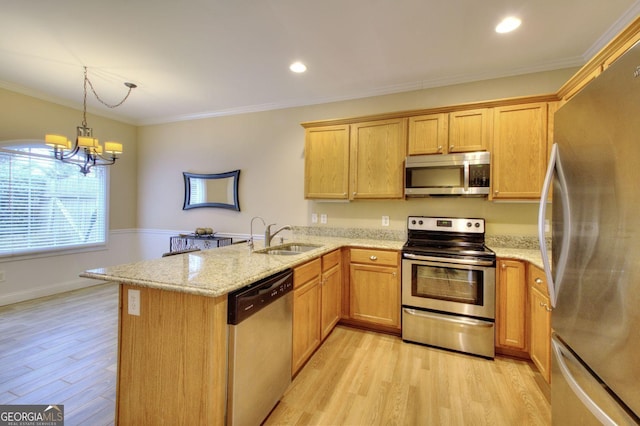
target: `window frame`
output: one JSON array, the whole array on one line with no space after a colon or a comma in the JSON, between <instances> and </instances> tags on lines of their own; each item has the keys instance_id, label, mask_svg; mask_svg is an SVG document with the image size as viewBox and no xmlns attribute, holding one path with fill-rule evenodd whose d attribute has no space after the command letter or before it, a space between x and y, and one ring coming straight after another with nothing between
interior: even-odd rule
<instances>
[{"instance_id":1,"label":"window frame","mask_svg":"<svg viewBox=\"0 0 640 426\"><path fill-rule=\"evenodd\" d=\"M22 250L16 250L6 253L0 253L0 263L10 261L63 255L106 250L109 242L109 220L110 188L110 172L108 166L104 172L104 220L103 241L73 244L62 246L52 246ZM23 139L21 140L8 140L0 141L0 153L19 155L41 158L53 161L59 161L54 158L52 153L48 155L37 153L26 153L19 150L26 148L47 148L43 140ZM78 174L82 174L79 169L75 164L66 163L70 166L76 169Z\"/></svg>"}]
</instances>

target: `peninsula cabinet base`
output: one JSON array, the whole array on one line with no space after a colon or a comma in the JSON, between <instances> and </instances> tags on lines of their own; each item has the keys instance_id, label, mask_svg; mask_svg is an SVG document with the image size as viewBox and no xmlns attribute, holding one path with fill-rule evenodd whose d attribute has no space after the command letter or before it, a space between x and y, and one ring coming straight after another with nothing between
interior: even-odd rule
<instances>
[{"instance_id":1,"label":"peninsula cabinet base","mask_svg":"<svg viewBox=\"0 0 640 426\"><path fill-rule=\"evenodd\" d=\"M168 424L179 425L195 424L224 425L226 405L227 295L215 298L142 287L134 287L122 284L120 290L118 353L118 370L116 402L116 425ZM140 291L139 316L128 314L128 290Z\"/></svg>"}]
</instances>

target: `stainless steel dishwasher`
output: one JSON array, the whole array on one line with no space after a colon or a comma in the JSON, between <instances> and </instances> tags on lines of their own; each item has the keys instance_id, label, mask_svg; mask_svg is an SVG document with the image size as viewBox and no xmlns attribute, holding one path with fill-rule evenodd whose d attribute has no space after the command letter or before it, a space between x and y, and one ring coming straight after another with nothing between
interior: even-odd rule
<instances>
[{"instance_id":1,"label":"stainless steel dishwasher","mask_svg":"<svg viewBox=\"0 0 640 426\"><path fill-rule=\"evenodd\" d=\"M291 382L292 324L293 271L288 269L233 292L228 295L229 355L228 362L227 425L250 426L257 426L265 419L280 399Z\"/></svg>"}]
</instances>

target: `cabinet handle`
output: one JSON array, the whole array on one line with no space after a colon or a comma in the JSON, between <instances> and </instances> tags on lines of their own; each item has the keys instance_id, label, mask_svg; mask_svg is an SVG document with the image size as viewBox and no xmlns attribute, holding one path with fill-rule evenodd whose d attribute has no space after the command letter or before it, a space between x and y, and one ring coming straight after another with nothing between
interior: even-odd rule
<instances>
[{"instance_id":1,"label":"cabinet handle","mask_svg":"<svg viewBox=\"0 0 640 426\"><path fill-rule=\"evenodd\" d=\"M355 196L357 192L355 191L351 194L354 196Z\"/></svg>"},{"instance_id":2,"label":"cabinet handle","mask_svg":"<svg viewBox=\"0 0 640 426\"><path fill-rule=\"evenodd\" d=\"M454 149L454 146L452 145L450 145L449 148L450 151Z\"/></svg>"},{"instance_id":3,"label":"cabinet handle","mask_svg":"<svg viewBox=\"0 0 640 426\"><path fill-rule=\"evenodd\" d=\"M549 307L546 303L540 302L539 301L539 305L543 307L544 307L547 312L551 312L552 310L553 309Z\"/></svg>"},{"instance_id":4,"label":"cabinet handle","mask_svg":"<svg viewBox=\"0 0 640 426\"><path fill-rule=\"evenodd\" d=\"M442 152L443 151L443 147L442 146L438 146L437 150L439 151L437 152Z\"/></svg>"},{"instance_id":5,"label":"cabinet handle","mask_svg":"<svg viewBox=\"0 0 640 426\"><path fill-rule=\"evenodd\" d=\"M535 280L534 280L536 284L542 284L543 282L541 278L535 278Z\"/></svg>"},{"instance_id":6,"label":"cabinet handle","mask_svg":"<svg viewBox=\"0 0 640 426\"><path fill-rule=\"evenodd\" d=\"M373 255L371 255L370 258L370 260L375 261L377 260L377 256Z\"/></svg>"},{"instance_id":7,"label":"cabinet handle","mask_svg":"<svg viewBox=\"0 0 640 426\"><path fill-rule=\"evenodd\" d=\"M506 269L506 264L505 263L501 263L501 267L502 269Z\"/></svg>"},{"instance_id":8,"label":"cabinet handle","mask_svg":"<svg viewBox=\"0 0 640 426\"><path fill-rule=\"evenodd\" d=\"M497 196L499 192L500 191L496 190L494 191L494 195L496 195Z\"/></svg>"}]
</instances>

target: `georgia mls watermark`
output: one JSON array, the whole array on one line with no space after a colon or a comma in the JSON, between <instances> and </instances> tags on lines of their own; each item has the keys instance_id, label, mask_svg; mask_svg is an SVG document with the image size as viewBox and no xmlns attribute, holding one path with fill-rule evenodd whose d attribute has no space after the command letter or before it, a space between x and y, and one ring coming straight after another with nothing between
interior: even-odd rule
<instances>
[{"instance_id":1,"label":"georgia mls watermark","mask_svg":"<svg viewBox=\"0 0 640 426\"><path fill-rule=\"evenodd\" d=\"M0 426L64 426L64 405L0 405Z\"/></svg>"}]
</instances>

